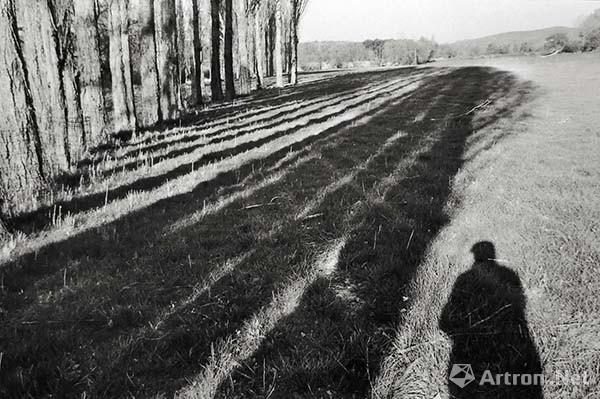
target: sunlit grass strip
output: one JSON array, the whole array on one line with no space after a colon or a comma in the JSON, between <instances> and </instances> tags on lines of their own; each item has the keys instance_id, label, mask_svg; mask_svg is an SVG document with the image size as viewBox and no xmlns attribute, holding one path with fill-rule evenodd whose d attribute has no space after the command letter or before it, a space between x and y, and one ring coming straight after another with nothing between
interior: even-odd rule
<instances>
[{"instance_id":1,"label":"sunlit grass strip","mask_svg":"<svg viewBox=\"0 0 600 399\"><path fill-rule=\"evenodd\" d=\"M144 178L150 178L167 173L177 168L183 163L191 164L192 170L196 161L202 162L201 158L212 153L235 148L240 145L249 143L283 133L289 129L295 129L309 126L311 122L331 115L333 117L346 109L397 89L412 84L422 78L425 74L413 75L409 78L405 77L381 84L360 93L358 97L354 94L344 97L343 101L335 100L332 105L324 107L316 107L313 113L303 111L304 118L294 120L284 118L287 122L263 131L259 131L228 141L207 145L197 149L193 152L176 157L159 161L155 161L155 155L151 154L146 158L140 160L140 166L133 170L125 170L121 171L117 168L114 174L102 177L100 172L90 185L50 194L48 198L37 206L42 206L46 203L50 205L56 201L66 201L75 200L82 196L92 195L116 189L133 184L137 181ZM186 143L183 147L187 147L193 144Z\"/></svg>"},{"instance_id":2,"label":"sunlit grass strip","mask_svg":"<svg viewBox=\"0 0 600 399\"><path fill-rule=\"evenodd\" d=\"M250 187L220 199L212 203L206 204L203 208L165 228L165 234L171 234L196 224L207 216L217 213L226 207L242 199L250 197L258 191L263 189L279 181L290 173L295 168L315 158L315 155L301 157L291 166L284 170L276 172Z\"/></svg>"},{"instance_id":3,"label":"sunlit grass strip","mask_svg":"<svg viewBox=\"0 0 600 399\"><path fill-rule=\"evenodd\" d=\"M215 123L210 122L202 125L180 128L175 128L169 131L149 134L142 140L138 139L124 147L118 149L113 153L106 153L95 159L94 171L100 172L113 169L117 169L125 162L138 162L142 165L171 151L234 135L241 131L250 129L254 130L266 126L308 114L323 109L317 105L332 102L339 102L382 89L394 83L389 81L384 83L373 84L357 89L351 89L324 96L320 96L312 100L295 101L291 103L262 108L256 111L252 111L235 118L221 118ZM159 151L150 150L158 144L162 145L174 142L173 146ZM195 137L197 138L182 144L176 143L183 138L187 139ZM412 75L405 79L408 83L421 75ZM158 136L150 144L146 143L154 135ZM158 137L163 137L159 141Z\"/></svg>"},{"instance_id":4,"label":"sunlit grass strip","mask_svg":"<svg viewBox=\"0 0 600 399\"><path fill-rule=\"evenodd\" d=\"M344 237L332 243L318 258L310 273L303 277L292 278L288 286L279 292L273 294L273 299L270 304L262 309L239 330L237 334L224 339L213 346L210 359L202 372L191 380L189 385L178 392L176 397L205 399L214 397L219 386L236 367L244 360L250 357L259 347L263 339L277 324L281 319L292 313L296 309L305 290L320 277L329 276L335 271L339 256L346 242Z\"/></svg>"},{"instance_id":5,"label":"sunlit grass strip","mask_svg":"<svg viewBox=\"0 0 600 399\"><path fill-rule=\"evenodd\" d=\"M330 194L351 183L356 177L359 172L366 169L373 160L378 158L391 146L399 139L406 136L406 132L398 131L397 133L387 139L385 143L374 153L370 155L367 159L355 167L354 170L325 187L318 192L315 198L308 202L306 206L295 216L295 220L302 220L310 217L313 210L327 198Z\"/></svg>"},{"instance_id":6,"label":"sunlit grass strip","mask_svg":"<svg viewBox=\"0 0 600 399\"><path fill-rule=\"evenodd\" d=\"M166 173L184 164L191 164L196 161L201 162L204 156L230 149L234 149L240 145L247 144L268 138L274 135L280 134L292 129L310 127L312 122L330 116L335 119L336 115L352 107L360 107L363 102L377 99L381 96L398 92L406 86L410 86L418 79L411 79L408 83L406 77L386 84L380 89L357 96L351 96L335 105L318 107L318 112L307 113L303 118L290 119L274 127L218 143L210 144L199 148L188 154L173 158L164 160L155 164L152 162L149 167L121 173L117 173L106 178L102 183L104 185L108 184L113 190L134 183L137 179L152 177ZM94 189L89 187L85 194L91 194L102 191L102 185Z\"/></svg>"}]
</instances>

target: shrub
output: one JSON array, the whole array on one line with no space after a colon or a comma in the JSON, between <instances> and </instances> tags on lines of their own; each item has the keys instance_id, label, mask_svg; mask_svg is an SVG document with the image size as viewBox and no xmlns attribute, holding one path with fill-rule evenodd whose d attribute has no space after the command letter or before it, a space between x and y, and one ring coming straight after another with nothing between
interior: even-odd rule
<instances>
[{"instance_id":1,"label":"shrub","mask_svg":"<svg viewBox=\"0 0 600 399\"><path fill-rule=\"evenodd\" d=\"M584 35L583 40L582 51L594 51L600 49L600 26Z\"/></svg>"},{"instance_id":2,"label":"shrub","mask_svg":"<svg viewBox=\"0 0 600 399\"><path fill-rule=\"evenodd\" d=\"M564 33L556 33L546 38L546 41L544 46L545 50L550 51L564 50L568 46L569 42L568 36Z\"/></svg>"}]
</instances>

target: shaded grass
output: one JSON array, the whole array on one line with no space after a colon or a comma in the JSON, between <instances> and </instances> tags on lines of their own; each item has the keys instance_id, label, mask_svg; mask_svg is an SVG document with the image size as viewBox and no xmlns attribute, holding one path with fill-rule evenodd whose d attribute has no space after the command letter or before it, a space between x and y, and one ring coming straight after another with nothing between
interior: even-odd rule
<instances>
[{"instance_id":1,"label":"shaded grass","mask_svg":"<svg viewBox=\"0 0 600 399\"><path fill-rule=\"evenodd\" d=\"M440 86L421 91L406 103L390 109L379 126L373 123L361 133L371 135L382 126L395 127L408 134L372 167L382 174L367 170L360 171L352 183L327 201L361 201L360 210L353 215L346 232L349 237L340 255L337 269L332 275L317 280L305 293L296 311L285 319L265 338L262 346L252 357L243 360L241 365L221 387L219 397L363 397L368 394L373 380L378 374L380 363L389 348L389 338L411 300L408 285L430 241L448 220L444 208L450 189L449 182L461 165L466 142L473 129L471 119L455 120L456 116L462 114L494 94L502 95L517 89L518 83L508 74L486 70L469 69L452 72ZM419 104L432 93L437 93L424 116L416 118L422 110L414 105ZM449 108L447 98L458 94L462 101ZM397 111L408 108L412 115ZM327 223L319 229L327 231Z\"/></svg>"},{"instance_id":2,"label":"shaded grass","mask_svg":"<svg viewBox=\"0 0 600 399\"><path fill-rule=\"evenodd\" d=\"M20 343L19 355L9 355L6 351L3 361L3 381L16 396L21 395L15 392L76 392L86 389L86 380L96 390L101 387L90 374L96 361L107 366L102 361L87 358L88 352L111 358L118 343L124 331L139 328L153 317L155 310L170 306L173 300L184 297L192 291L189 281L200 281L218 264L239 251L244 251L257 239L255 218L237 220L234 214L229 216L238 228L231 230L221 228L227 225L222 214L200 225L205 233L194 231L175 237L162 237L159 225L167 225L182 218L212 196L218 199L220 187L239 183L240 179L251 174L255 167L253 163L231 173L222 174L215 180L200 186L191 194L168 199L147 209L50 247L16 261L13 268L15 272L4 275L3 307L11 314L11 320L4 325L12 343L17 338ZM293 146L305 146L339 133L339 129L332 129ZM289 146L264 160L264 166L276 163L290 151ZM35 362L40 366L24 372L20 365ZM233 209L242 214L248 213L232 205L225 215ZM201 246L196 244L197 237L206 237ZM42 357L48 359L47 363L39 363L35 360ZM232 240L231 231L237 231L238 238ZM70 363L78 365L76 371L71 370ZM107 343L111 338L117 338L117 342ZM203 263L204 258L210 260L207 265Z\"/></svg>"},{"instance_id":3,"label":"shaded grass","mask_svg":"<svg viewBox=\"0 0 600 399\"><path fill-rule=\"evenodd\" d=\"M405 302L402 293L431 239L448 218L442 208L448 196L450 180L461 165L467 139L473 130L473 118L456 118L492 95L504 96L518 85L511 75L483 68L464 68L426 79L419 90L405 98L380 99L372 110L290 145L197 186L189 193L165 198L150 206L15 260L4 275L2 292L3 324L0 330L2 359L0 392L7 397L38 396L50 393L64 397L89 395L101 397L171 395L192 381L201 380L217 355L214 348L234 348L238 331L249 333L248 322L261 315L270 320L270 334L258 336L259 351L240 360L257 376L269 376L273 367L280 371L273 394L283 398L289 391L304 395L329 389L337 396L365 394L378 371L378 363L390 344L386 337L401 316L397 307ZM233 395L251 396L260 391L260 378L244 379L242 367L230 376L238 383L232 390L218 380L207 389ZM181 223L209 204L257 185L279 171L286 173L245 196L241 196L212 214L206 214L193 223ZM345 241L336 270L314 270L333 243ZM272 311L274 294L284 302L298 296L296 308L291 300L288 312ZM295 164L291 149L311 160ZM302 292L293 288L298 281L306 281L309 290ZM490 114L486 124L504 115ZM193 386L181 392L194 394Z\"/></svg>"}]
</instances>

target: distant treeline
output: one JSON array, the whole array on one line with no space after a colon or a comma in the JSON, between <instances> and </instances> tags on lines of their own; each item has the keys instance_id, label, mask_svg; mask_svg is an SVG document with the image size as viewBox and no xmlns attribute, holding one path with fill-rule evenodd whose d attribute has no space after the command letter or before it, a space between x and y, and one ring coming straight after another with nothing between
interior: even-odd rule
<instances>
[{"instance_id":1,"label":"distant treeline","mask_svg":"<svg viewBox=\"0 0 600 399\"><path fill-rule=\"evenodd\" d=\"M367 66L403 65L427 63L436 57L439 46L435 41L422 38L418 40L403 39L399 40L382 40L378 39L361 42L313 42L301 43L298 50L301 68L306 71L328 69L349 68Z\"/></svg>"}]
</instances>

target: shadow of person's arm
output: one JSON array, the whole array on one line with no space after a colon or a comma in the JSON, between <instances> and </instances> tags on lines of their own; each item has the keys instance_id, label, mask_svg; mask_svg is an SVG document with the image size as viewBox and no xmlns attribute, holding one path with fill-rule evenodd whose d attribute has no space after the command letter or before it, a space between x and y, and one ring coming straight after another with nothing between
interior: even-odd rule
<instances>
[{"instance_id":1,"label":"shadow of person's arm","mask_svg":"<svg viewBox=\"0 0 600 399\"><path fill-rule=\"evenodd\" d=\"M506 297L510 300L512 307L519 313L524 313L526 305L526 299L524 289L520 278L517 272L507 267L500 265L495 266L500 278L500 282L510 291L505 293Z\"/></svg>"},{"instance_id":2,"label":"shadow of person's arm","mask_svg":"<svg viewBox=\"0 0 600 399\"><path fill-rule=\"evenodd\" d=\"M471 272L465 272L457 278L447 302L444 307L440 316L438 325L441 330L449 336L451 336L459 330L464 325L464 321L462 315L464 311L465 296L468 296L468 283Z\"/></svg>"}]
</instances>

